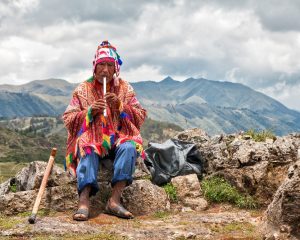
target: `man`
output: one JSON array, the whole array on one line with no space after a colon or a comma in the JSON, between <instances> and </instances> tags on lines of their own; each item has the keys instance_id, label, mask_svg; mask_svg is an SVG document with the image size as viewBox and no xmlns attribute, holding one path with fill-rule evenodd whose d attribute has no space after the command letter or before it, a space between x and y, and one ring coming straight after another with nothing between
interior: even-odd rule
<instances>
[{"instance_id":1,"label":"man","mask_svg":"<svg viewBox=\"0 0 300 240\"><path fill-rule=\"evenodd\" d=\"M119 78L120 66L122 62L115 48L107 41L103 41L97 49L93 63L93 76L79 85L75 90L69 105L63 115L63 119L68 132L66 166L70 173L77 176L77 185L79 197L78 209L72 218L79 221L88 220L89 210L89 197L96 194L99 189L97 182L97 175L100 161L106 156L114 158L114 167L113 178L111 182L112 188L112 194L106 205L106 212L124 218L133 218L133 215L121 205L120 200L123 189L128 185L132 183L132 176L134 172L136 159L139 154L142 154L142 139L140 135L140 128L146 116L146 111L141 106L136 97L132 87L128 82ZM106 78L106 86L107 92L104 96L103 89L104 78Z\"/></svg>"}]
</instances>

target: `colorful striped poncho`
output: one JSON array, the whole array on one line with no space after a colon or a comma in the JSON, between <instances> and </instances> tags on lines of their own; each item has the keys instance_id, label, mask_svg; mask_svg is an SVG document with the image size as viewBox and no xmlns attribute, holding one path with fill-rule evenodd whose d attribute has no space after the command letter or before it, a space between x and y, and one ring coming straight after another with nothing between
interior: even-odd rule
<instances>
[{"instance_id":1,"label":"colorful striped poncho","mask_svg":"<svg viewBox=\"0 0 300 240\"><path fill-rule=\"evenodd\" d=\"M108 91L116 94L121 101L121 105L107 108L107 118L99 114L92 118L90 105L97 100L103 98L103 86L92 77L85 81L78 86L73 93L73 96L63 116L64 123L68 131L66 162L65 166L72 175L76 176L76 168L80 160L78 157L78 151L80 151L80 155L90 154L92 150L101 157L107 155L109 150L124 142L129 141L136 147L138 154L143 155L142 138L140 135L140 128L146 116L146 110L142 108L135 95L133 88L127 81L120 79L117 86L107 84Z\"/></svg>"}]
</instances>

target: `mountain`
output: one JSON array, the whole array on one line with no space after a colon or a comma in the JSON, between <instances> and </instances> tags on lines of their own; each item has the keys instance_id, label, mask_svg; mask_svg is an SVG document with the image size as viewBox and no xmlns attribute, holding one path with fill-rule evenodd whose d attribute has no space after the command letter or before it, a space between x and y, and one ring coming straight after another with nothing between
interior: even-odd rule
<instances>
[{"instance_id":1,"label":"mountain","mask_svg":"<svg viewBox=\"0 0 300 240\"><path fill-rule=\"evenodd\" d=\"M300 113L296 111L289 109L279 102L242 84L220 81L214 81L201 78L199 79L190 78L183 81L176 81L169 76L160 82L148 81L133 83L132 84L142 105L148 110L148 116L156 120L174 123L184 128L193 127L199 127L211 134L229 133L252 128L257 129L269 129L280 135L296 131L300 131ZM53 110L57 114L63 113L71 97L72 92L76 85L60 79L50 79L46 80L38 80L25 84L17 86L9 85L0 85L0 91L15 92L40 99L37 102L48 104L52 107L52 111L48 108L49 115L53 115ZM2 116L16 116L8 109L2 111ZM30 111L27 116L30 116Z\"/></svg>"},{"instance_id":2,"label":"mountain","mask_svg":"<svg viewBox=\"0 0 300 240\"><path fill-rule=\"evenodd\" d=\"M38 115L53 115L57 114L57 113L53 106L49 103L34 95L27 93L18 93L12 92L0 91L0 117L18 117Z\"/></svg>"},{"instance_id":3,"label":"mountain","mask_svg":"<svg viewBox=\"0 0 300 240\"><path fill-rule=\"evenodd\" d=\"M214 81L201 78L199 79L190 78L181 82L168 77L160 82L149 81L134 83L133 85L141 102L148 110L150 116L154 119L158 119L175 123L185 128L190 127L200 127L211 134L235 132L241 130L246 130L250 128L261 129L269 129L280 135L295 131L300 131L300 113L296 111L289 109L279 102L242 84L227 82Z\"/></svg>"}]
</instances>

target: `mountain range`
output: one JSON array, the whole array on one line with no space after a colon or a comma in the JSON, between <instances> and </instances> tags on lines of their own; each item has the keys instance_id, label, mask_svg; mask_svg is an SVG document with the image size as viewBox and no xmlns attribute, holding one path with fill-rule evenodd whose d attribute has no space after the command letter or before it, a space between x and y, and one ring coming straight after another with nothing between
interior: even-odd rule
<instances>
[{"instance_id":1,"label":"mountain range","mask_svg":"<svg viewBox=\"0 0 300 240\"><path fill-rule=\"evenodd\" d=\"M199 127L211 134L230 133L250 129L268 129L279 135L300 131L300 112L290 109L274 99L241 84L221 81L214 81L201 78L199 79L189 78L184 81L177 81L168 77L159 82L147 81L131 83L135 90L141 103L148 111L148 116L156 120L165 121L177 124L183 128ZM71 97L72 92L77 84L72 83L59 79L50 79L46 80L37 80L21 85L0 85L0 117L19 117L37 115L58 115L63 113Z\"/></svg>"}]
</instances>

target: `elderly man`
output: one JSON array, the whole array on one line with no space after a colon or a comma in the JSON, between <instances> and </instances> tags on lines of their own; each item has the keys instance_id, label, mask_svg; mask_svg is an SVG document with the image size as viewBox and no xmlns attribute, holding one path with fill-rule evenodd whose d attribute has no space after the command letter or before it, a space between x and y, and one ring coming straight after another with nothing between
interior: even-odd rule
<instances>
[{"instance_id":1,"label":"elderly man","mask_svg":"<svg viewBox=\"0 0 300 240\"><path fill-rule=\"evenodd\" d=\"M74 220L83 221L88 219L89 211L89 197L96 194L99 189L97 182L97 178L99 162L105 158L112 158L114 161L113 165L114 169L111 183L112 187L112 194L106 205L106 212L113 215L123 218L133 218L133 215L121 205L120 200L123 189L128 185L132 183L132 176L134 172L136 159L138 155L142 154L142 139L140 135L140 128L146 116L146 111L140 105L130 84L119 77L120 66L122 62L115 48L107 41L103 41L97 49L93 63L93 76L79 85L75 90L72 98L63 116L63 119L68 132L66 166L70 173L77 177L77 185L79 197L78 209L73 218ZM105 89L104 82L106 82L107 93L104 94Z\"/></svg>"}]
</instances>

